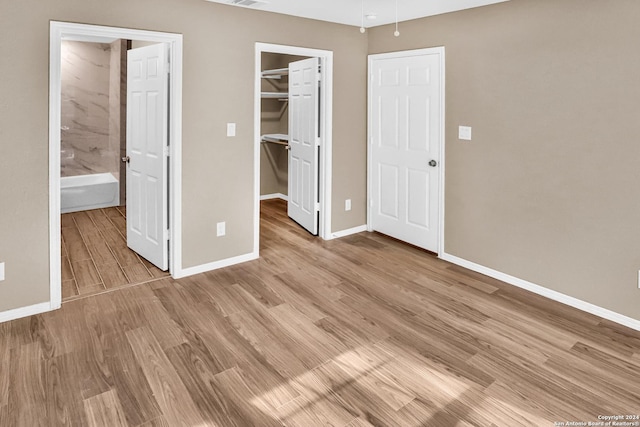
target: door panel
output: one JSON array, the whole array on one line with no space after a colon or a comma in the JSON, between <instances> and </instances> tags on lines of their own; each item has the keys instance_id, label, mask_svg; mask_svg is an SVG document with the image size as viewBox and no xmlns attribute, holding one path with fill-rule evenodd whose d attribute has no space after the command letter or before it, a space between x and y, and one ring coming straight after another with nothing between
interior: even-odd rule
<instances>
[{"instance_id":1,"label":"door panel","mask_svg":"<svg viewBox=\"0 0 640 427\"><path fill-rule=\"evenodd\" d=\"M165 148L168 144L168 93L167 48L163 43L128 51L127 100L127 155L129 159L127 166L127 244L133 250L162 270L168 270L168 208L168 172Z\"/></svg>"},{"instance_id":2,"label":"door panel","mask_svg":"<svg viewBox=\"0 0 640 427\"><path fill-rule=\"evenodd\" d=\"M371 65L372 69L370 119L372 141L370 154L371 168L371 227L375 230L434 252L438 251L439 233L439 164L434 167L429 165L430 160L440 161L441 106L440 101L441 78L439 54L425 54L418 56L383 58L373 58Z\"/></svg>"},{"instance_id":3,"label":"door panel","mask_svg":"<svg viewBox=\"0 0 640 427\"><path fill-rule=\"evenodd\" d=\"M399 209L398 198L399 192L398 167L394 165L387 165L381 163L379 167L379 201L379 214L391 218L395 220L399 220Z\"/></svg>"},{"instance_id":4,"label":"door panel","mask_svg":"<svg viewBox=\"0 0 640 427\"><path fill-rule=\"evenodd\" d=\"M429 199L421 195L428 194L429 188L429 174L422 170L415 170L409 169L407 172L407 183L408 187L405 192L408 194L407 201L407 222L414 226L429 229Z\"/></svg>"},{"instance_id":5,"label":"door panel","mask_svg":"<svg viewBox=\"0 0 640 427\"><path fill-rule=\"evenodd\" d=\"M317 236L318 232L318 191L319 151L319 58L311 58L289 64L289 160L288 191L289 195L288 210L288 215L311 233Z\"/></svg>"}]
</instances>

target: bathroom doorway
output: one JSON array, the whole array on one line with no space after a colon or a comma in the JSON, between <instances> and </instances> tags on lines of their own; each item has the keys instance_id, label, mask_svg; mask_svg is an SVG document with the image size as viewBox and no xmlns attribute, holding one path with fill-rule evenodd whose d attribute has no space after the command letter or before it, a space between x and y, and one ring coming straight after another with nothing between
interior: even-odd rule
<instances>
[{"instance_id":1,"label":"bathroom doorway","mask_svg":"<svg viewBox=\"0 0 640 427\"><path fill-rule=\"evenodd\" d=\"M86 25L51 22L50 91L50 192L51 292L52 308L59 307L64 293L65 299L93 294L136 283L140 283L176 273L180 262L180 207L176 201L180 200L180 149L181 61L182 35ZM166 67L167 73L158 73L165 82L159 85L166 93L166 108L156 116L165 118L155 127L167 133L159 138L159 148L139 150L137 134L141 128L147 129L148 118L154 114L135 114L154 105L151 101L126 107L127 89L127 54L141 64L130 77L141 68L147 77ZM135 201L147 195L135 192L140 183L132 187L131 196L127 197L125 180L134 182L140 175L127 160L134 156L146 156L149 150L162 171L149 173L151 180L167 183L159 185L157 193L165 199L165 204L156 205L159 215L145 215L146 206ZM158 247L163 252L164 264L154 260L150 262L126 246L135 247L128 238L138 229L151 227L148 219L159 216L161 220L155 228L159 230ZM128 98L140 100L140 92L130 92ZM159 96L154 92L141 96L158 100ZM128 88L135 87L139 78L135 76ZM144 68L155 60L148 73Z\"/></svg>"},{"instance_id":2,"label":"bathroom doorway","mask_svg":"<svg viewBox=\"0 0 640 427\"><path fill-rule=\"evenodd\" d=\"M136 41L117 39L92 42L69 40L61 41L61 129L60 133L61 191L61 264L62 300L67 301L77 297L91 295L104 291L168 276L168 272L163 271L127 247L126 181L128 164L121 161L127 157L127 75L129 51L139 47Z\"/></svg>"}]
</instances>

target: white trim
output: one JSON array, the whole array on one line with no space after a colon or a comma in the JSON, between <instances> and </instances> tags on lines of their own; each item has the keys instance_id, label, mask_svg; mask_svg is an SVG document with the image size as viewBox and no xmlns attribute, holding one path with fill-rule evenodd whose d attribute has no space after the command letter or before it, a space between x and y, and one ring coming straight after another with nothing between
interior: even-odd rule
<instances>
[{"instance_id":1,"label":"white trim","mask_svg":"<svg viewBox=\"0 0 640 427\"><path fill-rule=\"evenodd\" d=\"M539 295L597 316L636 330L640 331L640 321L584 301L518 278L449 254L444 253L439 257L444 260L468 269L502 281L514 286L524 289Z\"/></svg>"},{"instance_id":2,"label":"white trim","mask_svg":"<svg viewBox=\"0 0 640 427\"><path fill-rule=\"evenodd\" d=\"M49 118L49 210L50 274L50 309L61 308L60 202L60 134L61 114L60 110L61 100L61 40L92 41L102 39L129 39L165 43L170 46L170 79L171 83L170 102L170 181L170 228L171 232L170 245L170 271L174 277L180 274L182 267L182 78L183 37L179 34L52 21L50 25Z\"/></svg>"},{"instance_id":3,"label":"white trim","mask_svg":"<svg viewBox=\"0 0 640 427\"><path fill-rule=\"evenodd\" d=\"M362 225L360 226L359 226L344 230L336 232L335 231L332 235L333 238L340 238L363 232L368 231L367 225Z\"/></svg>"},{"instance_id":4,"label":"white trim","mask_svg":"<svg viewBox=\"0 0 640 427\"><path fill-rule=\"evenodd\" d=\"M249 253L247 254L225 259L218 261L197 266L183 269L180 272L180 276L173 275L176 280L177 279L202 273L218 269L223 268L242 263L258 259L258 255L254 253Z\"/></svg>"},{"instance_id":5,"label":"white trim","mask_svg":"<svg viewBox=\"0 0 640 427\"><path fill-rule=\"evenodd\" d=\"M445 47L434 48L440 52L440 65L441 85L440 98L441 106L440 129L440 157L439 161L440 171L439 181L440 185L439 194L439 206L440 210L439 221L439 240L438 255L445 253L445 197L446 157L445 155L446 149L446 65Z\"/></svg>"},{"instance_id":6,"label":"white trim","mask_svg":"<svg viewBox=\"0 0 640 427\"><path fill-rule=\"evenodd\" d=\"M260 196L260 200L262 201L264 200L281 199L287 201L288 201L288 196L281 193L272 193L274 194L262 195Z\"/></svg>"},{"instance_id":7,"label":"white trim","mask_svg":"<svg viewBox=\"0 0 640 427\"><path fill-rule=\"evenodd\" d=\"M254 252L257 257L259 253L260 223L260 154L261 137L260 133L261 111L261 71L262 66L261 57L263 52L312 57L320 57L322 63L321 100L323 108L320 125L323 137L320 158L320 201L321 211L319 227L319 234L322 239L328 240L332 239L331 228L332 163L332 139L333 133L332 129L333 105L333 52L331 51L257 42L255 46L255 69L254 76L255 80L254 97Z\"/></svg>"},{"instance_id":8,"label":"white trim","mask_svg":"<svg viewBox=\"0 0 640 427\"><path fill-rule=\"evenodd\" d=\"M54 307L48 302L22 307L15 309L0 312L0 323L1 323L42 313L50 311L60 307Z\"/></svg>"},{"instance_id":9,"label":"white trim","mask_svg":"<svg viewBox=\"0 0 640 427\"><path fill-rule=\"evenodd\" d=\"M61 169L60 162L61 92L61 44L63 29L55 22L51 22L50 27L49 89L49 243L50 293L50 310L61 308L62 293L61 266L61 220L60 173ZM56 109L51 106L58 106Z\"/></svg>"},{"instance_id":10,"label":"white trim","mask_svg":"<svg viewBox=\"0 0 640 427\"><path fill-rule=\"evenodd\" d=\"M440 151L440 158L438 159L439 171L439 192L438 196L439 204L439 216L438 231L439 235L437 252L439 255L444 253L445 247L444 231L445 213L445 130L445 112L446 108L445 101L445 85L446 81L445 66L445 47L428 48L368 55L367 83L367 138L366 142L367 148L367 198L366 202L367 210L367 231L373 231L371 205L372 196L371 187L372 186L371 179L372 175L371 168L371 138L373 134L371 127L372 125L372 93L373 87L371 83L371 75L372 65L374 60L426 55L431 55L435 54L439 56L439 62L441 79L440 92L439 96L441 105L440 118L440 133L439 137Z\"/></svg>"}]
</instances>

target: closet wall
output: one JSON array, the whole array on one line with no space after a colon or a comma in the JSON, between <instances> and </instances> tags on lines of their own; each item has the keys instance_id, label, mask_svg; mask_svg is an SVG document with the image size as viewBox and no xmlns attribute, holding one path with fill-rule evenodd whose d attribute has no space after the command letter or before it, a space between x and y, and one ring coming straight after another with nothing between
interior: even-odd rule
<instances>
[{"instance_id":1,"label":"closet wall","mask_svg":"<svg viewBox=\"0 0 640 427\"><path fill-rule=\"evenodd\" d=\"M279 194L288 195L288 153L285 146L267 143L261 143L261 169L260 186L261 196ZM261 135L281 133L288 134L288 103L275 99L261 99ZM262 70L287 68L289 63L304 59L306 57L268 53L262 53ZM284 76L280 79L262 79L262 92L288 92L288 76Z\"/></svg>"}]
</instances>

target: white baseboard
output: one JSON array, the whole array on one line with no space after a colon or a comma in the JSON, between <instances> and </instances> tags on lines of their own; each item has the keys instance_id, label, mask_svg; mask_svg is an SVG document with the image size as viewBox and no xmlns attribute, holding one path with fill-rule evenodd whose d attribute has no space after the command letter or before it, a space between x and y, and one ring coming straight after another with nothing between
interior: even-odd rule
<instances>
[{"instance_id":1,"label":"white baseboard","mask_svg":"<svg viewBox=\"0 0 640 427\"><path fill-rule=\"evenodd\" d=\"M550 299L622 325L632 329L640 331L640 320L634 319L612 311L578 299L544 287L492 269L443 252L440 258L444 260L476 272L483 274Z\"/></svg>"},{"instance_id":2,"label":"white baseboard","mask_svg":"<svg viewBox=\"0 0 640 427\"><path fill-rule=\"evenodd\" d=\"M193 267L182 269L171 277L178 279L202 273L226 267L258 259L259 255L254 252L247 254L226 259Z\"/></svg>"},{"instance_id":3,"label":"white baseboard","mask_svg":"<svg viewBox=\"0 0 640 427\"><path fill-rule=\"evenodd\" d=\"M287 201L288 201L288 196L281 193L273 193L275 194L261 195L260 198L261 202L262 200L281 199Z\"/></svg>"},{"instance_id":4,"label":"white baseboard","mask_svg":"<svg viewBox=\"0 0 640 427\"><path fill-rule=\"evenodd\" d=\"M361 225L363 226L359 226L344 230L332 233L332 238L340 238L355 234L362 232L367 231L367 226L365 225Z\"/></svg>"},{"instance_id":5,"label":"white baseboard","mask_svg":"<svg viewBox=\"0 0 640 427\"><path fill-rule=\"evenodd\" d=\"M19 308L5 311L0 313L0 323L9 321L33 315L39 314L50 311L53 309L50 302L45 302L37 304Z\"/></svg>"}]
</instances>

